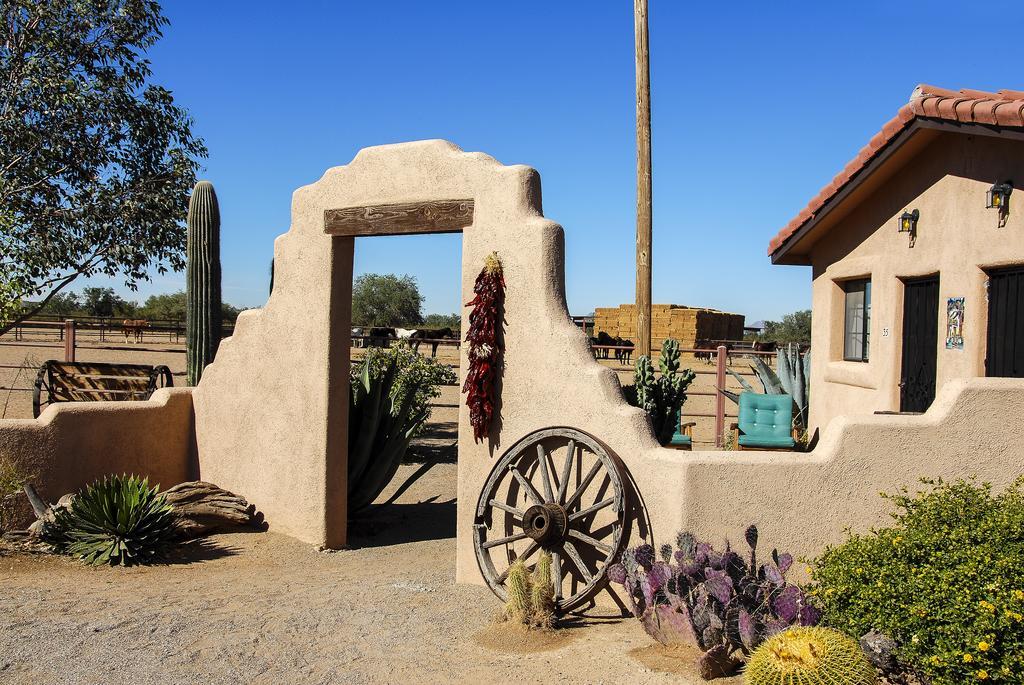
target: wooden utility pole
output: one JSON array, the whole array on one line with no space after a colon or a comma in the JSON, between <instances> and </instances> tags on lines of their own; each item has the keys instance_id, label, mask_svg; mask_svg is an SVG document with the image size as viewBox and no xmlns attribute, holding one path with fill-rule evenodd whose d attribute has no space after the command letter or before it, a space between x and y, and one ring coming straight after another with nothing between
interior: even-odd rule
<instances>
[{"instance_id":1,"label":"wooden utility pole","mask_svg":"<svg viewBox=\"0 0 1024 685\"><path fill-rule=\"evenodd\" d=\"M648 0L634 0L635 23L636 99L637 180L636 217L636 276L637 354L651 355L651 307L652 189L651 160L651 122L648 29Z\"/></svg>"}]
</instances>

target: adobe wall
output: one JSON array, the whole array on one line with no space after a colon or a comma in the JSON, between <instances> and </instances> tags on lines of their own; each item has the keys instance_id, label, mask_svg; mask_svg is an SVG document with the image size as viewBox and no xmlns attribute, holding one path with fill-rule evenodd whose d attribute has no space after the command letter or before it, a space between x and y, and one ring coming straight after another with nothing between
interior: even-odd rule
<instances>
[{"instance_id":1,"label":"adobe wall","mask_svg":"<svg viewBox=\"0 0 1024 685\"><path fill-rule=\"evenodd\" d=\"M0 419L0 457L9 458L30 476L40 495L50 503L106 475L124 473L147 476L152 484L159 484L162 489L195 478L197 470L194 457L192 419L192 390L187 388L158 389L148 402L61 403L48 405L37 419ZM31 519L26 508L15 525L26 525Z\"/></svg>"},{"instance_id":2,"label":"adobe wall","mask_svg":"<svg viewBox=\"0 0 1024 685\"><path fill-rule=\"evenodd\" d=\"M987 316L986 268L1024 263L1024 199L1019 188L1011 197L1009 217L1001 228L996 210L986 208L986 193L993 183L1013 179L1024 182L1024 142L942 132L906 165L844 217L812 248L813 284L811 423L824 428L835 416L899 410L902 348L903 279L940 274L937 352L937 389L952 379L985 376ZM869 362L843 361L843 280L866 277L872 279L871 346ZM949 297L965 297L964 349L945 348L946 304ZM916 207L920 212L917 238L910 248L908 233L897 233L897 216Z\"/></svg>"},{"instance_id":3,"label":"adobe wall","mask_svg":"<svg viewBox=\"0 0 1024 685\"><path fill-rule=\"evenodd\" d=\"M159 390L149 402L68 404L49 407L37 421L0 421L0 449L41 470L46 495L52 499L110 471L144 472L163 485L199 476L244 496L264 513L272 529L314 544L341 545L345 538L347 380L353 241L324 234L325 209L438 199L473 198L474 222L463 232L462 291L465 302L488 253L497 251L506 269L505 352L498 411L488 442L474 443L466 406L460 402L456 581L480 584L471 535L475 502L490 470L504 450L528 433L550 426L570 426L592 434L624 462L642 498L657 541L666 541L684 527L713 539L736 538L748 523L757 522L766 543L811 557L842 537L843 528L863 529L885 521L885 504L877 492L912 484L921 476L953 478L972 474L1001 486L1024 470L1019 447L1024 420L1024 379L960 379L947 383L930 411L921 417L865 416L838 419L812 453L682 452L659 448L642 412L625 404L614 372L594 362L583 332L570 321L564 299L564 235L561 226L543 217L538 173L524 166L504 166L484 154L464 152L442 140L363 149L349 165L329 170L318 182L295 191L291 229L275 242L275 292L264 309L244 313L196 389ZM198 474L193 463L193 435L198 453Z\"/></svg>"}]
</instances>

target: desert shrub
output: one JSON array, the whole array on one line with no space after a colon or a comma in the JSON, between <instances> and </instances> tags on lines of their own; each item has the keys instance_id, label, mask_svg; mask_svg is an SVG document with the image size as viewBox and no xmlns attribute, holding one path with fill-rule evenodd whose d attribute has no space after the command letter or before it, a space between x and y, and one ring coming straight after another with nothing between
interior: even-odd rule
<instances>
[{"instance_id":1,"label":"desert shrub","mask_svg":"<svg viewBox=\"0 0 1024 685\"><path fill-rule=\"evenodd\" d=\"M430 400L440 396L439 385L454 385L458 383L457 373L449 366L431 358L423 356L405 347L369 348L364 358L352 364L350 383L355 384L359 382L365 365L369 364L371 382L382 379L393 362L396 366L397 373L391 387L390 396L395 405L401 405L410 394L412 395L411 415L417 416L422 414L428 419L430 415ZM413 438L423 430L423 423L413 432Z\"/></svg>"},{"instance_id":2,"label":"desert shrub","mask_svg":"<svg viewBox=\"0 0 1024 685\"><path fill-rule=\"evenodd\" d=\"M28 481L28 477L23 470L8 457L0 454L0 531L4 530L10 517L14 499Z\"/></svg>"},{"instance_id":3,"label":"desert shrub","mask_svg":"<svg viewBox=\"0 0 1024 685\"><path fill-rule=\"evenodd\" d=\"M174 510L158 492L158 487L149 487L147 478L114 475L89 485L75 496L67 507L55 507L52 519L44 521L42 536L55 552L72 555L94 565L108 564L126 566L151 563L160 559L163 553L178 541Z\"/></svg>"},{"instance_id":4,"label":"desert shrub","mask_svg":"<svg viewBox=\"0 0 1024 685\"><path fill-rule=\"evenodd\" d=\"M856 637L874 628L892 637L898 645L897 656L936 685L958 685L969 682L1024 683L1024 479L1020 479L1002 493L994 496L989 485L966 481L922 481L929 487L912 495L907 489L887 498L894 504L894 526L852 536L842 545L831 547L815 562L813 594L821 600L828 623Z\"/></svg>"}]
</instances>

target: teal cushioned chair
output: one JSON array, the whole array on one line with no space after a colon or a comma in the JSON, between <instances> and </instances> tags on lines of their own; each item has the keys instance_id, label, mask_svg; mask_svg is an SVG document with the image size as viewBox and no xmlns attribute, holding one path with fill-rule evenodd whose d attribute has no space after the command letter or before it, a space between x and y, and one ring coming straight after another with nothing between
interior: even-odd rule
<instances>
[{"instance_id":1,"label":"teal cushioned chair","mask_svg":"<svg viewBox=\"0 0 1024 685\"><path fill-rule=\"evenodd\" d=\"M791 395L781 394L764 394L745 391L739 395L738 422L733 426L737 428L736 443L738 449L766 449L787 450L794 449L796 444L793 423L793 401Z\"/></svg>"},{"instance_id":2,"label":"teal cushioned chair","mask_svg":"<svg viewBox=\"0 0 1024 685\"><path fill-rule=\"evenodd\" d=\"M676 429L667 447L678 449L692 450L692 430L695 425L695 422L682 423L682 419L681 410L676 410L674 417L674 421Z\"/></svg>"}]
</instances>

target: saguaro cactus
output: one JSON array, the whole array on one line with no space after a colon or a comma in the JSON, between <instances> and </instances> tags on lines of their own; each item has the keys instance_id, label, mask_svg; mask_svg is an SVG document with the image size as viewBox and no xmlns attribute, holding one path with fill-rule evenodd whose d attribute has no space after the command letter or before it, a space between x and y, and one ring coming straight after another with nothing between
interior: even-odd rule
<instances>
[{"instance_id":1,"label":"saguaro cactus","mask_svg":"<svg viewBox=\"0 0 1024 685\"><path fill-rule=\"evenodd\" d=\"M187 312L186 333L187 355L187 381L190 386L197 385L206 366L213 361L220 339L222 318L220 248L220 218L218 202L212 183L200 180L194 187L189 203L187 222Z\"/></svg>"}]
</instances>

